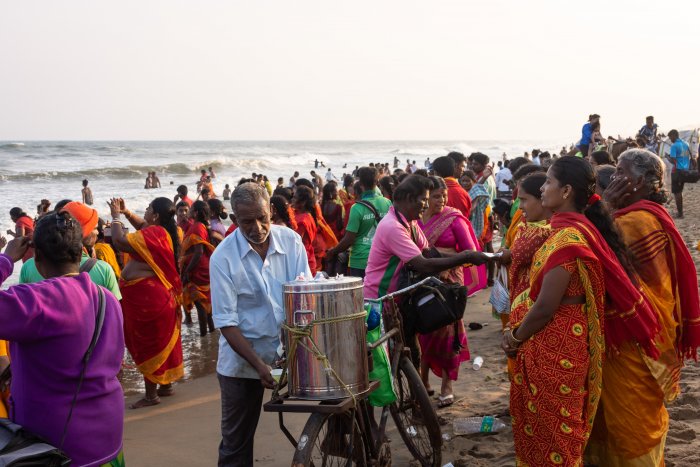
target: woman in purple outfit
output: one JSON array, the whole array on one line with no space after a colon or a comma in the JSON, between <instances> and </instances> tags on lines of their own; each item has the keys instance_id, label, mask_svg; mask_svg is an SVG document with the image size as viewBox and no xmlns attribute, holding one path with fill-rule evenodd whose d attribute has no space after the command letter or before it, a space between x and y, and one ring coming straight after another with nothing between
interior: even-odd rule
<instances>
[{"instance_id":1,"label":"woman in purple outfit","mask_svg":"<svg viewBox=\"0 0 700 467\"><path fill-rule=\"evenodd\" d=\"M67 213L51 213L37 223L33 238L36 267L45 280L40 283L17 285L0 292L0 339L9 340L12 370L10 418L29 431L42 437L55 446L59 446L83 365L82 359L92 340L99 303L99 293L88 274L79 272L82 249L82 233L80 224ZM105 290L105 313L103 326L86 371L66 433L62 449L72 460L72 466L98 467L103 466L123 466L122 439L124 406L123 393L117 377L124 352L122 315L119 303L111 293ZM28 237L18 237L9 243L4 254L0 254L0 285L12 274L13 264L22 258L30 243Z\"/></svg>"}]
</instances>

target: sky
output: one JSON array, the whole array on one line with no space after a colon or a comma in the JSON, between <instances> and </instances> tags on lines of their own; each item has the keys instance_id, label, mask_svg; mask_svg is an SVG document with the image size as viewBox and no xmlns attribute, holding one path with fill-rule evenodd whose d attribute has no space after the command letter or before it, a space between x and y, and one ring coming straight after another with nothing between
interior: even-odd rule
<instances>
[{"instance_id":1,"label":"sky","mask_svg":"<svg viewBox=\"0 0 700 467\"><path fill-rule=\"evenodd\" d=\"M655 2L642 0L589 1L521 0L458 1L326 0L185 1L127 0L118 1L26 0L0 3L0 140L497 140L560 138L574 142L589 113L601 114L603 135L631 135L643 125L645 115L654 115L662 130L700 123L700 64L700 2L696 0Z\"/></svg>"}]
</instances>

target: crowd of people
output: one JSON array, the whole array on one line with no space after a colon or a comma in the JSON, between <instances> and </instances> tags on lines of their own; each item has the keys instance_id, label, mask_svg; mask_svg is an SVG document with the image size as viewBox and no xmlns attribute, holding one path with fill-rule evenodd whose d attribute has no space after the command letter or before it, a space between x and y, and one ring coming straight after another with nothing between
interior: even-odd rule
<instances>
[{"instance_id":1,"label":"crowd of people","mask_svg":"<svg viewBox=\"0 0 700 467\"><path fill-rule=\"evenodd\" d=\"M653 152L658 131L651 118L640 132L645 138L644 148L631 148L615 157L599 146L599 116L592 114L574 156L533 151L525 157L492 161L487 154L450 152L424 164L372 163L337 178L329 167L325 178L312 170L308 179L295 172L287 184L281 177L274 188L262 173L241 179L232 190L226 185L222 197L230 202L231 214L213 190L214 171L202 171L194 201L186 185L178 185L174 198L156 197L139 217L119 197L108 201L110 220L100 219L85 180L82 201L41 202L34 220L18 207L11 210L13 241L0 238L0 283L12 273L14 263L21 261L20 284L0 293L0 310L7 315L0 347L0 366L12 361L11 396L5 400L13 419L58 446L83 357L77 349L87 347L101 294L106 296L106 319L62 446L78 465L119 465L122 457L122 393L118 378L125 347L144 378L145 394L131 408L151 407L174 393L173 383L184 376L181 325L192 325L195 310L201 336L221 330L217 370L222 396L222 439L219 449L220 465L253 465L253 440L264 388L275 387L269 368L277 359L284 313L282 284L303 275L309 279L321 271L363 278L365 298L377 298L398 289L401 272L407 269L464 285L470 296L495 284L498 268L508 277L509 307L498 311L511 384L510 405L517 461L523 465L633 465L662 465L668 417L664 404L679 396L682 360L693 357L700 342L700 303L695 265L665 206L668 200L664 161ZM455 402L452 383L458 379L460 364L471 357L462 320L426 335L406 336L426 388L437 395L439 408ZM667 134L673 143L668 161L673 167L672 192L676 198L677 216L682 217L683 172L696 167L688 147L673 129ZM430 372L440 379L440 390L430 387ZM93 443L78 442L88 431Z\"/></svg>"}]
</instances>

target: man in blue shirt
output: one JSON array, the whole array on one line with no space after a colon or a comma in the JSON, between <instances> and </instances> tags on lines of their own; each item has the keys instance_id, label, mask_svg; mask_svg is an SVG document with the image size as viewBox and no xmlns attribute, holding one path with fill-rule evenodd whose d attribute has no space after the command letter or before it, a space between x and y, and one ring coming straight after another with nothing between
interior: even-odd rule
<instances>
[{"instance_id":1,"label":"man in blue shirt","mask_svg":"<svg viewBox=\"0 0 700 467\"><path fill-rule=\"evenodd\" d=\"M585 158L588 154L589 150L589 146L591 142L592 132L593 134L592 125L600 120L600 116L597 114L589 115L589 119L587 123L583 125L582 130L582 136L577 146Z\"/></svg>"},{"instance_id":2,"label":"man in blue shirt","mask_svg":"<svg viewBox=\"0 0 700 467\"><path fill-rule=\"evenodd\" d=\"M683 198L682 194L685 182L688 172L691 168L691 157L689 147L686 142L679 138L679 132L674 129L668 132L668 136L672 143L670 150L670 156L669 160L673 166L673 170L671 178L671 185L677 208L677 218L683 218Z\"/></svg>"},{"instance_id":3,"label":"man in blue shirt","mask_svg":"<svg viewBox=\"0 0 700 467\"><path fill-rule=\"evenodd\" d=\"M271 224L270 215L269 196L265 188L255 183L244 183L235 189L231 197L231 205L239 227L221 242L211 257L210 268L211 291L214 323L221 331L217 369L221 392L222 414L222 438L219 448L219 466L234 467L245 467L254 465L253 441L260 414L264 388L273 388L275 384L270 372L270 366L276 360L281 326L285 319L283 296L283 283L293 280L302 273L311 278L306 252L299 235L290 229Z\"/></svg>"}]
</instances>

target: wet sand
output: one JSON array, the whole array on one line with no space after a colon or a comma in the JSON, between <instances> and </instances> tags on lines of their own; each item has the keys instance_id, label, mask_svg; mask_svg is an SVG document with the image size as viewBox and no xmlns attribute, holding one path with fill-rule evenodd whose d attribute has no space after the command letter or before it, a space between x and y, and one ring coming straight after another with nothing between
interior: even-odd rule
<instances>
[{"instance_id":1,"label":"wet sand","mask_svg":"<svg viewBox=\"0 0 700 467\"><path fill-rule=\"evenodd\" d=\"M195 312L194 325L182 325L182 340L185 377L176 384L182 384L190 380L198 378L215 373L218 351L219 332L209 333L204 337L200 337ZM136 368L130 356L127 351L121 380L125 395L130 396L138 394L144 390L143 383L143 378Z\"/></svg>"}]
</instances>

